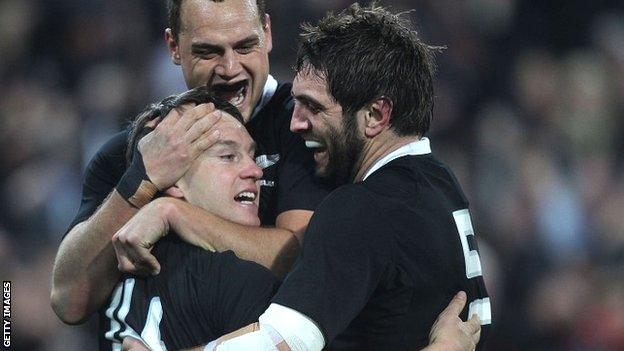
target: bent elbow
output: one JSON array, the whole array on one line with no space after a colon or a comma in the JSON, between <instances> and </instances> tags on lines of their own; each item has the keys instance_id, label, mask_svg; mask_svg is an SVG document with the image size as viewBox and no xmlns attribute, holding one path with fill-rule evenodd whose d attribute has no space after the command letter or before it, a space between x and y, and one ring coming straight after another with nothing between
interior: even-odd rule
<instances>
[{"instance_id":1,"label":"bent elbow","mask_svg":"<svg viewBox=\"0 0 624 351\"><path fill-rule=\"evenodd\" d=\"M63 323L70 325L77 325L85 323L89 319L90 315L85 305L71 298L66 294L62 293L56 289L52 289L50 297L52 310Z\"/></svg>"}]
</instances>

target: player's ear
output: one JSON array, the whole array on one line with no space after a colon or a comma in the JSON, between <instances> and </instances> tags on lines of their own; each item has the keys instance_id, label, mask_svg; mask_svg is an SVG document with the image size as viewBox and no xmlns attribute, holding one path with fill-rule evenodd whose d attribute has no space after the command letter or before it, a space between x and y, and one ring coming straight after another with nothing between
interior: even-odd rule
<instances>
[{"instance_id":1,"label":"player's ear","mask_svg":"<svg viewBox=\"0 0 624 351\"><path fill-rule=\"evenodd\" d=\"M374 137L381 133L390 124L390 120L393 108L393 103L388 97L380 97L371 103L365 110L365 135L370 138Z\"/></svg>"},{"instance_id":2,"label":"player's ear","mask_svg":"<svg viewBox=\"0 0 624 351\"><path fill-rule=\"evenodd\" d=\"M171 28L167 28L164 35L166 44L169 51L172 62L176 65L181 65L180 50L177 40L174 37Z\"/></svg>"},{"instance_id":3,"label":"player's ear","mask_svg":"<svg viewBox=\"0 0 624 351\"><path fill-rule=\"evenodd\" d=\"M271 25L270 16L267 14L265 14L265 24L263 25L263 29L265 36L265 43L267 50L267 52L271 52L272 48L272 40Z\"/></svg>"},{"instance_id":4,"label":"player's ear","mask_svg":"<svg viewBox=\"0 0 624 351\"><path fill-rule=\"evenodd\" d=\"M184 199L184 194L181 189L176 186L172 186L170 187L163 192L168 196L180 199Z\"/></svg>"}]
</instances>

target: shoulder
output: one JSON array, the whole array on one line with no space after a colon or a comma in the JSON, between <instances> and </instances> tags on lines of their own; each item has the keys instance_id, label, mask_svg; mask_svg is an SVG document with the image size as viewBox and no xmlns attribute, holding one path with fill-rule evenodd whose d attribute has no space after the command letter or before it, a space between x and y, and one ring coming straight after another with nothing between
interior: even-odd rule
<instances>
[{"instance_id":1,"label":"shoulder","mask_svg":"<svg viewBox=\"0 0 624 351\"><path fill-rule=\"evenodd\" d=\"M130 132L130 128L125 128L125 129L113 135L102 147L99 151L109 151L114 152L122 149L125 151L127 144Z\"/></svg>"},{"instance_id":2,"label":"shoulder","mask_svg":"<svg viewBox=\"0 0 624 351\"><path fill-rule=\"evenodd\" d=\"M277 125L284 125L285 123L289 124L294 106L293 99L291 95L291 83L283 83L278 85L277 89L269 101L262 109L260 112L261 118L254 118L257 119L261 119L270 120Z\"/></svg>"},{"instance_id":3,"label":"shoulder","mask_svg":"<svg viewBox=\"0 0 624 351\"><path fill-rule=\"evenodd\" d=\"M362 182L341 187L332 192L319 206L315 211L305 232L304 251L313 252L312 256L320 255L320 253L330 253L339 256L358 254L362 258L371 254L382 254L378 257L387 257L392 254L395 241L394 234L391 229L391 219L387 215L386 204L383 200L379 201L374 198Z\"/></svg>"},{"instance_id":4,"label":"shoulder","mask_svg":"<svg viewBox=\"0 0 624 351\"><path fill-rule=\"evenodd\" d=\"M267 106L273 105L279 108L289 109L293 107L293 99L291 93L292 87L292 83L280 83L277 88L273 96L269 102Z\"/></svg>"},{"instance_id":5,"label":"shoulder","mask_svg":"<svg viewBox=\"0 0 624 351\"><path fill-rule=\"evenodd\" d=\"M270 100L266 103L254 118L252 118L248 125L252 125L259 123L264 123L268 120L273 121L281 121L284 119L290 119L294 105L291 93L291 83L280 83Z\"/></svg>"},{"instance_id":6,"label":"shoulder","mask_svg":"<svg viewBox=\"0 0 624 351\"><path fill-rule=\"evenodd\" d=\"M125 129L115 134L105 143L99 148L96 154L96 157L103 158L109 158L111 157L116 158L121 157L125 157L125 153L130 130L129 129Z\"/></svg>"},{"instance_id":7,"label":"shoulder","mask_svg":"<svg viewBox=\"0 0 624 351\"><path fill-rule=\"evenodd\" d=\"M311 221L311 225L327 225L334 228L339 227L349 228L357 230L366 228L370 223L375 222L379 212L374 210L379 204L364 183L357 183L342 186L331 192L320 204L316 210Z\"/></svg>"},{"instance_id":8,"label":"shoulder","mask_svg":"<svg viewBox=\"0 0 624 351\"><path fill-rule=\"evenodd\" d=\"M125 154L129 132L129 128L115 134L105 143L101 146L91 160L87 168L88 172L94 172L103 171L112 173L111 176L117 175L119 173L123 173L126 167Z\"/></svg>"}]
</instances>

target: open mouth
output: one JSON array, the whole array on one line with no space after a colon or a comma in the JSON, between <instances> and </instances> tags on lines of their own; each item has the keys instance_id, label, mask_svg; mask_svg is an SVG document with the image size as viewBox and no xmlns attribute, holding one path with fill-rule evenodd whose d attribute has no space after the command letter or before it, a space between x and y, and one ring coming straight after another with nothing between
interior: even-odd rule
<instances>
[{"instance_id":1,"label":"open mouth","mask_svg":"<svg viewBox=\"0 0 624 351\"><path fill-rule=\"evenodd\" d=\"M305 140L305 144L307 148L312 150L314 154L314 158L318 165L319 164L323 162L323 161L326 157L327 146L324 144L320 142L313 140Z\"/></svg>"},{"instance_id":2,"label":"open mouth","mask_svg":"<svg viewBox=\"0 0 624 351\"><path fill-rule=\"evenodd\" d=\"M234 197L235 201L245 205L253 205L257 197L257 193L256 193L249 191L243 191Z\"/></svg>"},{"instance_id":3,"label":"open mouth","mask_svg":"<svg viewBox=\"0 0 624 351\"><path fill-rule=\"evenodd\" d=\"M245 99L246 94L248 89L248 80L243 80L232 84L217 84L213 85L211 89L216 96L231 103L233 105L237 107L242 104Z\"/></svg>"},{"instance_id":4,"label":"open mouth","mask_svg":"<svg viewBox=\"0 0 624 351\"><path fill-rule=\"evenodd\" d=\"M309 148L313 149L324 148L324 145L321 143L317 141L311 140L306 140L305 143L306 147Z\"/></svg>"}]
</instances>

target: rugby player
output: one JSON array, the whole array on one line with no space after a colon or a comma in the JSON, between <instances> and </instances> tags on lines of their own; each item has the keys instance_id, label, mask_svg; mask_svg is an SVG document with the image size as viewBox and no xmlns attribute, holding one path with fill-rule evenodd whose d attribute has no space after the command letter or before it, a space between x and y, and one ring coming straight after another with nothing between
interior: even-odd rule
<instances>
[{"instance_id":1,"label":"rugby player","mask_svg":"<svg viewBox=\"0 0 624 351\"><path fill-rule=\"evenodd\" d=\"M129 240L136 222L141 224L142 230L164 236L151 250L161 267L160 275L144 278L128 275L117 285L106 306L102 326L110 326L101 331L102 349L111 350L121 349L123 343L128 349L134 340L133 349L174 350L200 345L255 321L268 306L279 284L279 280L267 269L257 264L239 259L230 251L220 253L203 250L182 241L178 236L183 237L192 223L182 221L178 211L193 209L190 205L185 207L186 202L241 224L256 226L260 223L257 213L260 170L253 160L255 144L241 123L242 119L237 110L228 104L212 99L205 88L198 88L150 106L135 122L129 144L129 150L135 150L139 139L145 134L144 126L167 115L168 110L187 104L215 103L217 109L225 112L216 126L221 132L220 140L197 158L184 176L166 192L168 196L160 198L143 207L135 217L114 236L114 242ZM432 330L432 347L448 350L470 350L478 338L479 323L473 320L463 324L457 317L465 302L465 296L455 298ZM143 221L142 217L160 220L148 222ZM128 163L133 161L136 155L129 155Z\"/></svg>"},{"instance_id":2,"label":"rugby player","mask_svg":"<svg viewBox=\"0 0 624 351\"><path fill-rule=\"evenodd\" d=\"M331 189L314 177L314 161L301 138L289 130L293 107L290 84L280 84L269 75L268 55L272 48L271 22L263 0L168 0L169 27L165 31L165 40L173 63L181 67L187 86L191 88L207 85L213 94L232 103L241 112L247 128L257 145L255 158L263 171L259 209L262 226L252 226L235 223L216 214L198 209L191 214L194 221L206 225L198 228L192 242L202 247L212 247L219 251L232 250L241 258L255 261L282 277L290 268L300 249L300 244L295 234L304 230L315 208ZM61 320L70 324L81 324L103 305L121 276L110 239L142 206L177 182L197 158L219 138L217 129L212 128L218 119L205 103L191 108L178 108L141 141L138 147L140 157L129 168L125 161L129 128L112 137L91 160L85 173L81 206L59 248L54 265L51 294L52 307ZM152 261L134 260L122 260L121 268L136 274L158 274L158 264Z\"/></svg>"},{"instance_id":3,"label":"rugby player","mask_svg":"<svg viewBox=\"0 0 624 351\"><path fill-rule=\"evenodd\" d=\"M477 314L482 325L482 339L476 349L481 349L491 322L490 301L484 284L481 264L466 198L451 170L432 155L429 141L425 136L430 126L433 110L434 47L425 44L407 20L376 5L361 7L356 3L337 15L329 14L315 26L304 26L292 91L296 103L290 130L301 134L309 148L313 149L317 175L349 183L332 192L317 209L306 231L302 252L297 262L258 321L233 338L213 343L217 350L403 350L426 346L428 341L429 327L448 300L457 290L466 290L470 304L461 317Z\"/></svg>"}]
</instances>

